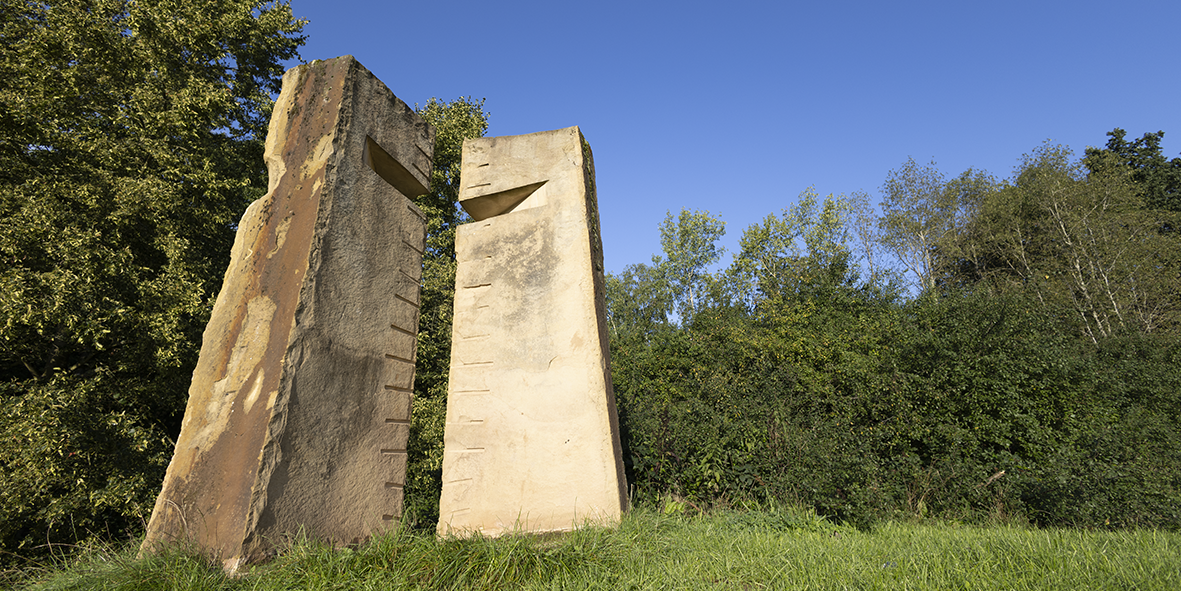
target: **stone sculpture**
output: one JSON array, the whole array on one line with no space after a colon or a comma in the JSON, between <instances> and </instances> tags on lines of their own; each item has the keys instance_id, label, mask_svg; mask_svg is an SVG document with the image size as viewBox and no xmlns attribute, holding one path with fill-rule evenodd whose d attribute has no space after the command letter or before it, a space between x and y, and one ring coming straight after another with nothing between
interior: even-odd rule
<instances>
[{"instance_id":1,"label":"stone sculpture","mask_svg":"<svg viewBox=\"0 0 1181 591\"><path fill-rule=\"evenodd\" d=\"M612 389L604 301L603 263L591 152L578 127L534 134L466 140L463 146L460 203L475 221L456 229L457 274L439 533L498 535L511 530L536 532L565 531L587 522L617 522L627 503L616 411Z\"/></svg>"},{"instance_id":2,"label":"stone sculpture","mask_svg":"<svg viewBox=\"0 0 1181 591\"><path fill-rule=\"evenodd\" d=\"M250 205L239 226L229 268L205 333L180 436L150 522L143 552L172 541L188 540L232 570L245 561L261 560L282 537L299 532L341 544L359 541L397 520L401 513L414 368L425 217L409 199L428 192L435 131L350 56L295 67L285 74L265 145L270 178L268 195Z\"/></svg>"}]
</instances>

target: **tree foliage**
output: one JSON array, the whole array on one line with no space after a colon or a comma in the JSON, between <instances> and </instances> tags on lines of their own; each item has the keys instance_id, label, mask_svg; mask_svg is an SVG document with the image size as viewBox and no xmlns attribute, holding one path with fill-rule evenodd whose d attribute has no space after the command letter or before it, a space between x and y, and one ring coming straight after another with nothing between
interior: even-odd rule
<instances>
[{"instance_id":1,"label":"tree foliage","mask_svg":"<svg viewBox=\"0 0 1181 591\"><path fill-rule=\"evenodd\" d=\"M1161 220L1176 216L1145 208L1139 189L1128 168L1112 164L1112 155L1091 155L1091 164L1097 169L1089 174L1064 147L1047 144L1024 157L1011 184L988 196L960 243L962 251L972 251L970 258L956 252L960 270L970 282L984 281L1001 290L1030 292L1047 314L1066 315L1077 329L1093 341L1126 332L1176 331L1181 310L1176 281L1181 264L1181 252L1174 237L1160 231Z\"/></svg>"},{"instance_id":2,"label":"tree foliage","mask_svg":"<svg viewBox=\"0 0 1181 591\"><path fill-rule=\"evenodd\" d=\"M1086 150L1083 162L1091 173L1101 173L1113 163L1130 169L1131 179L1148 208L1181 212L1181 156L1168 160L1162 153L1160 144L1165 132L1146 133L1139 139L1129 142L1125 138L1126 133L1123 129L1117 128L1107 134L1109 138L1104 149L1090 148Z\"/></svg>"},{"instance_id":3,"label":"tree foliage","mask_svg":"<svg viewBox=\"0 0 1181 591\"><path fill-rule=\"evenodd\" d=\"M297 56L303 22L294 18L288 4L250 0L212 0L184 3L143 0L42 1L0 0L0 185L0 495L0 549L24 553L43 544L72 542L99 533L115 535L138 527L150 511L179 423L202 332L228 260L235 224L249 202L265 193L267 183L262 148L273 95L279 90L283 61Z\"/></svg>"},{"instance_id":4,"label":"tree foliage","mask_svg":"<svg viewBox=\"0 0 1181 591\"><path fill-rule=\"evenodd\" d=\"M685 324L691 320L695 312L717 295L718 280L709 269L719 261L726 250L716 244L725 233L725 222L707 212L682 209L676 217L670 211L659 227L663 256L653 255L651 265L641 264L630 265L620 275L606 274L606 294L609 322L614 331L642 335L675 320Z\"/></svg>"},{"instance_id":5,"label":"tree foliage","mask_svg":"<svg viewBox=\"0 0 1181 591\"><path fill-rule=\"evenodd\" d=\"M669 294L679 316L683 320L689 320L708 296L711 287L709 267L718 262L725 252L725 248L717 246L716 242L725 234L725 223L718 217L713 216L708 212L682 210L674 220L671 211L659 227L660 239L665 258L653 257L653 264L670 289Z\"/></svg>"},{"instance_id":6,"label":"tree foliage","mask_svg":"<svg viewBox=\"0 0 1181 591\"><path fill-rule=\"evenodd\" d=\"M911 158L903 166L889 173L883 188L883 214L879 224L882 242L913 278L919 291L932 290L945 269L940 265L957 254L947 246L957 244L955 239L975 216L984 199L996 189L996 181L986 173L969 169L951 181L946 181L933 162L928 165L919 165ZM938 257L938 251L942 248L945 257Z\"/></svg>"},{"instance_id":7,"label":"tree foliage","mask_svg":"<svg viewBox=\"0 0 1181 591\"><path fill-rule=\"evenodd\" d=\"M739 242L741 249L725 272L725 282L733 300L753 308L763 301L772 301L806 292L816 286L843 283L850 279L852 251L851 247L853 216L858 205L844 195L829 195L821 202L818 194L812 187L800 194L796 204L782 212L780 218L770 214L759 224L752 225L745 230Z\"/></svg>"},{"instance_id":8,"label":"tree foliage","mask_svg":"<svg viewBox=\"0 0 1181 591\"><path fill-rule=\"evenodd\" d=\"M483 109L483 101L462 97L448 102L432 98L422 107L415 107L418 114L435 128L436 134L430 192L416 201L427 217L427 236L424 256L415 375L415 396L412 414L405 516L415 525L432 528L437 520L443 450L443 435L449 375L456 265L455 252L455 228L467 218L458 205L463 140L483 136L488 129L488 116Z\"/></svg>"},{"instance_id":9,"label":"tree foliage","mask_svg":"<svg viewBox=\"0 0 1181 591\"><path fill-rule=\"evenodd\" d=\"M635 264L627 266L620 275L606 274L606 287L607 318L613 334L637 335L643 337L649 335L670 322L670 315L673 309L672 288L666 283L658 265Z\"/></svg>"}]
</instances>

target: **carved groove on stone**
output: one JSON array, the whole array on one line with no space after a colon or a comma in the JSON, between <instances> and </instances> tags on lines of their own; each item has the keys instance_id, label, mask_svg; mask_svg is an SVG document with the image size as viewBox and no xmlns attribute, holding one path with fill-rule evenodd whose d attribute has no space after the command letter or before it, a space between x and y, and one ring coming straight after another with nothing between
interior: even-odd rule
<instances>
[{"instance_id":1,"label":"carved groove on stone","mask_svg":"<svg viewBox=\"0 0 1181 591\"><path fill-rule=\"evenodd\" d=\"M429 165L432 161L432 155L427 153L422 147L421 145L416 144L415 146L418 150L426 159ZM431 171L428 167L428 170L423 170L415 161L414 165L424 177L428 179L431 177Z\"/></svg>"},{"instance_id":2,"label":"carved groove on stone","mask_svg":"<svg viewBox=\"0 0 1181 591\"><path fill-rule=\"evenodd\" d=\"M423 249L407 241L403 240L403 242L406 246L410 248L416 252L417 252L421 257L424 253Z\"/></svg>"},{"instance_id":3,"label":"carved groove on stone","mask_svg":"<svg viewBox=\"0 0 1181 591\"><path fill-rule=\"evenodd\" d=\"M427 220L426 217L418 208L408 204L407 210L417 217L425 224Z\"/></svg>"},{"instance_id":4,"label":"carved groove on stone","mask_svg":"<svg viewBox=\"0 0 1181 591\"><path fill-rule=\"evenodd\" d=\"M403 328L393 324L389 326L394 330L407 335L413 336L417 336L416 332Z\"/></svg>"},{"instance_id":5,"label":"carved groove on stone","mask_svg":"<svg viewBox=\"0 0 1181 591\"><path fill-rule=\"evenodd\" d=\"M547 179L537 182L504 190L498 192L485 194L465 201L463 206L475 220L479 221L492 217L504 215L512 212L547 182ZM468 188L479 188L492 185L490 182L478 185L474 185Z\"/></svg>"}]
</instances>

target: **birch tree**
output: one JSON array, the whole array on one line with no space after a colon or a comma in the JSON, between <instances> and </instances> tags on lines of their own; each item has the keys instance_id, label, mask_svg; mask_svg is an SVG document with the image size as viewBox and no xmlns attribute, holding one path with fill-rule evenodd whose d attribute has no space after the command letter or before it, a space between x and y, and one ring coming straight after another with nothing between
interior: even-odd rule
<instances>
[{"instance_id":1,"label":"birch tree","mask_svg":"<svg viewBox=\"0 0 1181 591\"><path fill-rule=\"evenodd\" d=\"M1161 212L1146 209L1127 168L1105 165L1100 172L1088 174L1065 147L1046 144L1023 159L1012 186L994 195L985 206L975 231L992 265L987 275L996 283L1033 292L1050 313L1068 312L1088 339L1097 341L1129 330L1148 333L1178 329L1179 302L1176 285L1179 257L1176 241L1160 230Z\"/></svg>"},{"instance_id":2,"label":"birch tree","mask_svg":"<svg viewBox=\"0 0 1181 591\"><path fill-rule=\"evenodd\" d=\"M962 254L953 247L958 237L975 217L982 202L995 189L996 181L987 173L970 169L949 182L933 163L921 166L911 158L901 167L889 173L883 187L883 214L879 224L881 243L894 255L920 292L933 290L942 272Z\"/></svg>"}]
</instances>

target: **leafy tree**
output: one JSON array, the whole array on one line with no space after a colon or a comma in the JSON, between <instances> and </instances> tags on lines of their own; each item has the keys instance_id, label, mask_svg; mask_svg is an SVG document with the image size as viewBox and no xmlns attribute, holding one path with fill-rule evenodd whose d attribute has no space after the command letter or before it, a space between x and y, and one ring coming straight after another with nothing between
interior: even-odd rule
<instances>
[{"instance_id":1,"label":"leafy tree","mask_svg":"<svg viewBox=\"0 0 1181 591\"><path fill-rule=\"evenodd\" d=\"M1037 271L1074 266L1066 241L1082 244L1088 232L1118 237L1135 218L1123 217L1118 203L1129 195L1117 176L1105 179L1081 174L1066 152L1046 149L1027 159L1013 183L988 193L952 239L934 243L936 261L953 247L971 255L964 264L982 263L982 279L937 283L938 290L902 303L874 281L860 282L848 264L848 226L857 209L837 207L845 197L830 197L831 207L806 194L797 206L748 229L733 268L747 271L758 305L728 305L724 298L707 297L688 321L672 325L642 310L660 310L660 292L655 266L636 265L617 278L616 323L639 317L647 330L612 330L612 368L629 479L641 504L676 494L698 506L775 500L806 504L820 513L860 525L897 514L971 520L1031 520L1042 525L1178 527L1179 484L1177 411L1179 338L1167 332L1114 334L1094 343L1080 332L1062 331L1063 317L1075 316L1067 272L1057 286L1023 287L1036 279L1010 267L1014 236L1021 236Z\"/></svg>"},{"instance_id":2,"label":"leafy tree","mask_svg":"<svg viewBox=\"0 0 1181 591\"><path fill-rule=\"evenodd\" d=\"M882 232L876 212L871 204L869 195L861 190L848 195L845 199L849 212L846 222L847 230L860 255L858 260L864 267L866 272L865 283L895 289L896 284L900 282L882 238Z\"/></svg>"},{"instance_id":3,"label":"leafy tree","mask_svg":"<svg viewBox=\"0 0 1181 591\"><path fill-rule=\"evenodd\" d=\"M683 209L675 219L670 212L660 226L661 244L665 258L653 257L653 264L668 287L677 312L683 322L689 320L703 304L712 287L713 278L708 269L724 255L725 249L716 245L716 241L725 235L725 222L709 213Z\"/></svg>"},{"instance_id":4,"label":"leafy tree","mask_svg":"<svg viewBox=\"0 0 1181 591\"><path fill-rule=\"evenodd\" d=\"M608 322L614 335L645 337L667 325L675 318L686 324L696 312L716 295L717 281L708 269L726 252L715 243L725 232L724 221L705 212L683 209L675 219L670 211L659 227L664 256L653 255L651 264L631 264L619 275L608 273L605 278Z\"/></svg>"},{"instance_id":5,"label":"leafy tree","mask_svg":"<svg viewBox=\"0 0 1181 591\"><path fill-rule=\"evenodd\" d=\"M820 284L843 283L849 278L851 252L849 244L851 239L849 228L855 205L844 195L829 195L821 203L815 189L809 188L802 193L794 206L784 210L781 217L768 215L762 223L748 226L740 240L741 251L726 272L727 285L737 299L753 306L764 300L780 298L800 293Z\"/></svg>"},{"instance_id":6,"label":"leafy tree","mask_svg":"<svg viewBox=\"0 0 1181 591\"><path fill-rule=\"evenodd\" d=\"M1142 200L1143 214L1155 220L1158 232L1168 240L1153 240L1155 248L1159 249L1156 264L1159 280L1172 285L1171 306L1175 311L1181 300L1181 263L1181 193L1181 158L1166 159L1162 154L1160 144L1165 132L1147 133L1140 139L1130 142L1124 139L1125 131L1117 128L1107 134L1109 139L1105 149L1088 148L1082 162L1092 175L1110 175L1116 167L1130 171L1128 177Z\"/></svg>"},{"instance_id":7,"label":"leafy tree","mask_svg":"<svg viewBox=\"0 0 1181 591\"><path fill-rule=\"evenodd\" d=\"M642 264L629 265L619 276L608 273L606 277L606 303L608 322L613 335L635 334L645 336L660 328L668 325L673 306L671 289L659 272L659 267Z\"/></svg>"},{"instance_id":8,"label":"leafy tree","mask_svg":"<svg viewBox=\"0 0 1181 591\"><path fill-rule=\"evenodd\" d=\"M986 173L969 169L949 183L933 164L921 166L911 158L900 168L890 172L883 187L883 215L880 221L881 240L913 277L920 292L933 290L947 260L937 255L941 245L953 243L975 214L984 198L996 189L996 181Z\"/></svg>"},{"instance_id":9,"label":"leafy tree","mask_svg":"<svg viewBox=\"0 0 1181 591\"><path fill-rule=\"evenodd\" d=\"M210 0L186 3L119 0L0 0L0 222L0 555L27 554L47 543L69 543L94 535L118 535L138 527L149 514L179 425L202 331L227 264L236 222L248 204L266 192L267 180L262 151L273 95L280 90L282 63L297 56L304 21L294 19L288 3L253 0Z\"/></svg>"},{"instance_id":10,"label":"leafy tree","mask_svg":"<svg viewBox=\"0 0 1181 591\"><path fill-rule=\"evenodd\" d=\"M405 515L409 523L426 528L433 528L437 519L443 449L443 440L450 361L453 305L456 272L455 243L456 226L468 219L458 205L461 166L462 144L465 139L482 137L488 129L488 116L483 109L483 101L462 97L449 102L433 98L416 111L423 119L435 127L436 135L430 192L416 201L427 217L427 237L423 263L422 288L415 379L415 397L412 415L411 436L408 446L408 467Z\"/></svg>"},{"instance_id":11,"label":"leafy tree","mask_svg":"<svg viewBox=\"0 0 1181 591\"><path fill-rule=\"evenodd\" d=\"M1167 159L1162 153L1160 144L1165 132L1146 133L1139 139L1129 142L1125 139L1126 131L1116 128L1107 134L1109 139L1104 149L1086 148L1083 163L1091 173L1100 173L1113 162L1131 169L1131 181L1135 183L1147 207L1181 212L1181 158Z\"/></svg>"},{"instance_id":12,"label":"leafy tree","mask_svg":"<svg viewBox=\"0 0 1181 591\"><path fill-rule=\"evenodd\" d=\"M1024 158L1012 185L989 196L969 232L980 255L973 272L1000 289L1027 291L1035 295L1047 314L1060 318L1072 318L1075 326L1092 342L1126 331L1149 332L1176 330L1181 310L1175 280L1181 257L1174 240L1158 231L1161 214L1145 210L1126 166L1100 166L1098 172L1087 174L1066 148L1047 144Z\"/></svg>"}]
</instances>

